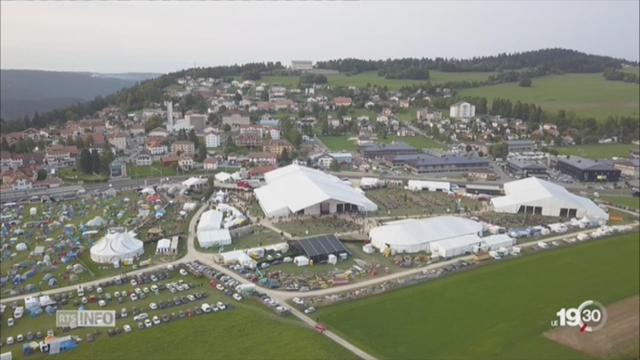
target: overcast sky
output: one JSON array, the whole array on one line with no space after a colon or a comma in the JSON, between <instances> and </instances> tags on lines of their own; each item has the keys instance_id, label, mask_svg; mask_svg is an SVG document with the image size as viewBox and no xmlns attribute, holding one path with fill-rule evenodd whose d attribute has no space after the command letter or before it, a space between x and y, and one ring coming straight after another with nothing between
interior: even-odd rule
<instances>
[{"instance_id":1,"label":"overcast sky","mask_svg":"<svg viewBox=\"0 0 640 360\"><path fill-rule=\"evenodd\" d=\"M206 66L273 60L280 60L287 64L293 59L323 60L344 57L373 58L422 57L469 57L553 47L564 47L592 53L639 60L639 0L614 2L576 1L562 2L550 1L536 2L508 1L488 2L304 2L243 2L239 3L221 2L62 2L1 2L1 68L112 72L170 72L195 65Z\"/></svg>"}]
</instances>

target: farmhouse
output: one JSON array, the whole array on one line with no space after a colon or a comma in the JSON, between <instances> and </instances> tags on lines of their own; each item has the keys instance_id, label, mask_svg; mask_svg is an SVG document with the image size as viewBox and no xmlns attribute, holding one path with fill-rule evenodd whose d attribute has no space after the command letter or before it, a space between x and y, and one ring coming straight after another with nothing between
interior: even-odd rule
<instances>
[{"instance_id":1,"label":"farmhouse","mask_svg":"<svg viewBox=\"0 0 640 360\"><path fill-rule=\"evenodd\" d=\"M371 244L382 252L389 251L393 253L413 253L421 251L430 252L438 252L442 256L448 257L458 253L470 251L474 245L478 245L481 241L479 237L482 233L483 227L479 222L460 217L450 216L440 216L431 218L415 219L409 219L390 222L372 229L369 234Z\"/></svg>"},{"instance_id":2,"label":"farmhouse","mask_svg":"<svg viewBox=\"0 0 640 360\"><path fill-rule=\"evenodd\" d=\"M319 215L323 214L377 210L377 205L372 202L360 192L338 178L321 171L298 165L291 165L264 173L266 185L255 190L255 194L266 217L276 217L287 216L292 214Z\"/></svg>"},{"instance_id":3,"label":"farmhouse","mask_svg":"<svg viewBox=\"0 0 640 360\"><path fill-rule=\"evenodd\" d=\"M495 212L518 214L532 214L557 217L558 216L567 218L584 217L600 220L608 220L608 214L594 203L590 199L578 196L569 192L562 186L543 180L533 177L510 182L504 184L505 196L496 197L491 200Z\"/></svg>"}]
</instances>

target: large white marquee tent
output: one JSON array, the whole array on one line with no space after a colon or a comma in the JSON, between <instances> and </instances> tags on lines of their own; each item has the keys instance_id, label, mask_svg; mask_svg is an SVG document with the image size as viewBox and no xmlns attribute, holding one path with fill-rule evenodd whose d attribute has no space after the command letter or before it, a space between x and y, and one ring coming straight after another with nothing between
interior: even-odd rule
<instances>
[{"instance_id":1,"label":"large white marquee tent","mask_svg":"<svg viewBox=\"0 0 640 360\"><path fill-rule=\"evenodd\" d=\"M231 236L229 230L222 227L224 215L221 211L211 209L204 212L201 216L197 228L197 237L200 246L204 248L227 245L231 244Z\"/></svg>"},{"instance_id":2,"label":"large white marquee tent","mask_svg":"<svg viewBox=\"0 0 640 360\"><path fill-rule=\"evenodd\" d=\"M144 252L143 242L137 239L134 232L125 230L124 228L119 227L108 229L107 234L93 245L90 249L90 256L93 261L97 263L114 263L123 261L131 261L136 257L141 256Z\"/></svg>"},{"instance_id":3,"label":"large white marquee tent","mask_svg":"<svg viewBox=\"0 0 640 360\"><path fill-rule=\"evenodd\" d=\"M255 194L266 217L276 217L287 216L293 213L299 213L309 215L315 215L355 211L360 211L364 212L377 210L377 205L371 201L361 192L351 186L349 182L344 182L336 177L314 169L294 164L265 173L264 177L267 184L255 190Z\"/></svg>"},{"instance_id":4,"label":"large white marquee tent","mask_svg":"<svg viewBox=\"0 0 640 360\"><path fill-rule=\"evenodd\" d=\"M479 244L483 228L481 223L461 217L449 216L439 216L430 218L401 220L388 223L371 229L369 235L372 245L382 251L389 247L393 253L406 252L410 253L422 251L430 252L436 250L452 253L460 251L466 252L468 247ZM432 245L437 243L439 245L432 249Z\"/></svg>"},{"instance_id":5,"label":"large white marquee tent","mask_svg":"<svg viewBox=\"0 0 640 360\"><path fill-rule=\"evenodd\" d=\"M533 214L558 217L579 218L585 217L596 220L608 220L608 214L591 200L571 193L561 186L535 177L530 177L525 179L509 182L504 184L505 196L496 197L491 200L495 212L510 213Z\"/></svg>"}]
</instances>

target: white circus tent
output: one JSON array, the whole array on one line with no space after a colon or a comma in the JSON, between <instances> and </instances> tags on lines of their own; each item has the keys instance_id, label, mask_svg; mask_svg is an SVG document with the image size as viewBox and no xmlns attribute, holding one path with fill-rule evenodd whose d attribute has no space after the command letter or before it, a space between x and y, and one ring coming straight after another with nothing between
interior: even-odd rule
<instances>
[{"instance_id":1,"label":"white circus tent","mask_svg":"<svg viewBox=\"0 0 640 360\"><path fill-rule=\"evenodd\" d=\"M131 261L135 258L141 256L144 252L143 242L139 240L135 237L136 234L121 227L108 228L107 234L95 243L90 250L90 256L93 261L97 263L111 263Z\"/></svg>"}]
</instances>

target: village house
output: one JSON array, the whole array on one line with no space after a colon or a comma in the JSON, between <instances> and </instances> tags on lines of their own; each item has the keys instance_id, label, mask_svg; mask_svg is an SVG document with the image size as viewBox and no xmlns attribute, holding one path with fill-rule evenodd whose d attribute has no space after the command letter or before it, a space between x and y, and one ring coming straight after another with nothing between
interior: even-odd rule
<instances>
[{"instance_id":1,"label":"village house","mask_svg":"<svg viewBox=\"0 0 640 360\"><path fill-rule=\"evenodd\" d=\"M162 155L166 154L168 150L167 146L164 142L164 138L160 137L149 137L146 144L146 150L152 155Z\"/></svg>"},{"instance_id":2,"label":"village house","mask_svg":"<svg viewBox=\"0 0 640 360\"><path fill-rule=\"evenodd\" d=\"M293 150L293 145L284 139L274 140L273 139L266 142L263 147L264 151L272 153L276 155L276 156L280 156L285 149L290 155Z\"/></svg>"},{"instance_id":3,"label":"village house","mask_svg":"<svg viewBox=\"0 0 640 360\"><path fill-rule=\"evenodd\" d=\"M228 125L232 127L236 127L242 125L249 125L251 124L249 115L238 111L234 111L224 115L223 114L222 121L224 125Z\"/></svg>"},{"instance_id":4,"label":"village house","mask_svg":"<svg viewBox=\"0 0 640 360\"><path fill-rule=\"evenodd\" d=\"M183 140L179 140L174 142L171 144L171 153L174 155L194 155L195 153L195 146L193 142L191 141Z\"/></svg>"},{"instance_id":5,"label":"village house","mask_svg":"<svg viewBox=\"0 0 640 360\"><path fill-rule=\"evenodd\" d=\"M47 165L51 167L71 167L75 166L77 156L79 152L77 147L74 145L67 146L63 145L52 145L47 148L45 158Z\"/></svg>"}]
</instances>

